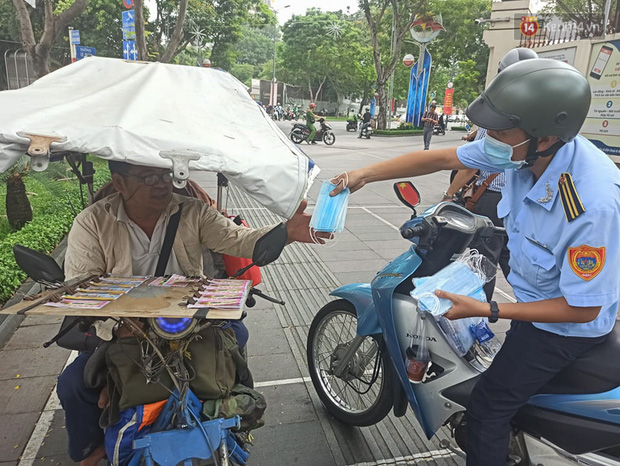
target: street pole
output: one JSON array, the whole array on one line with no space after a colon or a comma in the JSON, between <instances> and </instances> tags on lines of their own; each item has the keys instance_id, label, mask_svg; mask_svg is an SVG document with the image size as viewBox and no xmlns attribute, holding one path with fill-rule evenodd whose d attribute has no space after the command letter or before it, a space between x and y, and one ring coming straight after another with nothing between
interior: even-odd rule
<instances>
[{"instance_id":1,"label":"street pole","mask_svg":"<svg viewBox=\"0 0 620 466\"><path fill-rule=\"evenodd\" d=\"M72 32L74 28L72 27L68 27L69 35L70 49L71 63L73 63L77 61L76 54L76 49L75 44L73 41Z\"/></svg>"},{"instance_id":2,"label":"street pole","mask_svg":"<svg viewBox=\"0 0 620 466\"><path fill-rule=\"evenodd\" d=\"M391 73L389 81L388 98L388 102L387 117L388 119L387 124L387 128L391 130L391 125L393 114L392 106L393 94L394 79L395 67L392 73ZM393 14L392 29L391 51L392 57L394 57L395 45L395 18Z\"/></svg>"},{"instance_id":3,"label":"street pole","mask_svg":"<svg viewBox=\"0 0 620 466\"><path fill-rule=\"evenodd\" d=\"M275 106L276 104L275 100L277 99L276 75L276 65L277 43L277 24L278 26L277 17L276 13L276 21L274 24L274 32L273 39L274 37L273 43L274 47L273 52L273 69L271 90L270 105Z\"/></svg>"},{"instance_id":4,"label":"street pole","mask_svg":"<svg viewBox=\"0 0 620 466\"><path fill-rule=\"evenodd\" d=\"M275 106L277 102L277 92L276 69L277 40L277 29L278 25L277 14L280 10L285 9L290 7L290 5L286 5L276 10L277 9L273 9L276 20L274 26L273 42L274 46L273 51L273 68L271 88L270 97L270 105Z\"/></svg>"}]
</instances>

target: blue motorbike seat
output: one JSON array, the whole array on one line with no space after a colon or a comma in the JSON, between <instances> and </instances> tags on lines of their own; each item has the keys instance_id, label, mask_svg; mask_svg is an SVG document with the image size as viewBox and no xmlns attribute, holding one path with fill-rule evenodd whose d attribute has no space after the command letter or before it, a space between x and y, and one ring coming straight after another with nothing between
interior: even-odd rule
<instances>
[{"instance_id":1,"label":"blue motorbike seat","mask_svg":"<svg viewBox=\"0 0 620 466\"><path fill-rule=\"evenodd\" d=\"M618 367L618 359L620 355L620 324L616 323L615 327L603 343L587 351L577 360L558 374L539 391L540 394L590 394L606 392L620 386L620 371Z\"/></svg>"}]
</instances>

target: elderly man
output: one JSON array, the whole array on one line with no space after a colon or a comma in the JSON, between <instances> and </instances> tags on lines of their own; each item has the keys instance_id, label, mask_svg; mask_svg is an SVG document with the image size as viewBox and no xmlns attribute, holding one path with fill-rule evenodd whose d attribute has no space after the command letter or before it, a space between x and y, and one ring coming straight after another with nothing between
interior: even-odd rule
<instances>
[{"instance_id":1,"label":"elderly man","mask_svg":"<svg viewBox=\"0 0 620 466\"><path fill-rule=\"evenodd\" d=\"M67 279L87 273L110 273L123 276L134 275L151 275L155 272L168 223L173 215L181 210L178 228L164 274L178 273L191 277L203 274L203 248L239 257L251 257L256 241L272 228L252 229L238 226L202 201L173 193L172 174L169 169L138 166L122 162L109 162L113 185L117 192L90 206L77 216L68 238L65 268ZM99 427L98 420L103 406L99 406L99 390L88 389L83 382L84 367L91 354L83 352L59 377L57 392L66 414L66 427L69 438L69 453L72 459L83 465L95 465L105 454L103 447L103 432ZM310 216L303 213L307 203L303 201L297 212L286 224L289 241L312 242L309 225ZM247 342L247 329L239 322L234 327L240 347Z\"/></svg>"}]
</instances>

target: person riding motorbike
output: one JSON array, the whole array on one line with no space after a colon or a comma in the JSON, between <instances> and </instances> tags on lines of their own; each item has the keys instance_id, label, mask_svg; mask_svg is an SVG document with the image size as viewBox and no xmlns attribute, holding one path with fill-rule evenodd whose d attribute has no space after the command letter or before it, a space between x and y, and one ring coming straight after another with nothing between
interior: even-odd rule
<instances>
[{"instance_id":1,"label":"person riding motorbike","mask_svg":"<svg viewBox=\"0 0 620 466\"><path fill-rule=\"evenodd\" d=\"M360 132L357 138L361 138L365 128L370 124L372 117L371 112L370 114L369 108L365 108L365 112L362 117L362 122L360 126Z\"/></svg>"},{"instance_id":2,"label":"person riding motorbike","mask_svg":"<svg viewBox=\"0 0 620 466\"><path fill-rule=\"evenodd\" d=\"M339 176L339 184L332 194L342 191L346 178L353 193L369 182L428 174L441 170L475 168L506 173L506 182L497 215L504 220L511 254L509 280L517 299L516 303L484 303L468 297L438 291L436 296L452 300L453 306L445 316L450 319L469 317L487 317L494 323L498 318L513 319L504 344L473 390L466 415L468 434L467 465L496 466L506 464L510 434L510 421L521 406L559 372L587 350L603 342L615 325L620 293L620 254L616 244L620 229L620 174L608 157L578 133L589 111L591 92L587 80L570 65L549 58L523 61L510 66L496 77L487 88L467 109L467 115L477 126L488 129L484 140L456 148L414 152Z\"/></svg>"},{"instance_id":3,"label":"person riding motorbike","mask_svg":"<svg viewBox=\"0 0 620 466\"><path fill-rule=\"evenodd\" d=\"M165 231L171 215L182 210L177 233L165 272L169 274L176 273L188 276L201 276L203 272L203 248L240 257L251 257L255 242L272 227L253 229L238 226L202 201L174 194L170 169L138 166L122 162L109 162L113 185L118 192L90 206L77 216L69 234L65 262L65 275L68 280L84 274L151 275L155 269L162 246ZM65 412L70 458L83 465L95 465L105 454L103 447L103 432L98 422L104 402L100 392L86 387L83 376L85 364L92 353L82 353L63 371L58 380L57 393ZM302 201L297 212L287 223L288 241L312 242L309 226L310 215L302 213L308 203ZM247 341L247 331L238 326L232 326L236 332L239 346L244 346Z\"/></svg>"},{"instance_id":4,"label":"person riding motorbike","mask_svg":"<svg viewBox=\"0 0 620 466\"><path fill-rule=\"evenodd\" d=\"M316 106L315 102L311 102L307 111L305 115L306 125L309 127L310 131L307 141L310 144L316 144L316 141L314 139L317 131L315 125L316 117L313 111Z\"/></svg>"}]
</instances>

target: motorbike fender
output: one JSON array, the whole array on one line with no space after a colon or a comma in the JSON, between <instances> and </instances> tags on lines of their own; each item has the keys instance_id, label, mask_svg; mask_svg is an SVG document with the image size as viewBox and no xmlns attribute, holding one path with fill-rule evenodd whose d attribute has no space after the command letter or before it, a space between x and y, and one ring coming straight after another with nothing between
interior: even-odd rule
<instances>
[{"instance_id":1,"label":"motorbike fender","mask_svg":"<svg viewBox=\"0 0 620 466\"><path fill-rule=\"evenodd\" d=\"M429 440L435 433L426 420L416 396L411 383L408 379L407 372L400 348L395 324L393 306L394 292L399 285L410 277L421 264L422 260L415 251L415 244L410 249L393 260L377 273L371 284L373 299L378 310L378 317L383 333L383 337L402 388L416 417L420 423Z\"/></svg>"},{"instance_id":2,"label":"motorbike fender","mask_svg":"<svg viewBox=\"0 0 620 466\"><path fill-rule=\"evenodd\" d=\"M358 283L343 286L332 291L330 295L345 299L353 304L357 312L357 334L364 336L383 333L376 310L373 299L371 287L370 283Z\"/></svg>"}]
</instances>

